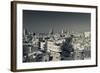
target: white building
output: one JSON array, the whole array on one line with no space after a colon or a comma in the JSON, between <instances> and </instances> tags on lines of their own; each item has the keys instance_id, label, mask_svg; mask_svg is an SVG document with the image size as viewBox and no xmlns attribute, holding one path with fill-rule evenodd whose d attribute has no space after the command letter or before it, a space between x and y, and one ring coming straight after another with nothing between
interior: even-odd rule
<instances>
[{"instance_id":1,"label":"white building","mask_svg":"<svg viewBox=\"0 0 100 73\"><path fill-rule=\"evenodd\" d=\"M60 53L61 51L61 46L60 45L56 45L55 41L48 41L47 44L47 51L50 52L51 55L49 56L51 56L53 61L57 61L61 59Z\"/></svg>"},{"instance_id":2,"label":"white building","mask_svg":"<svg viewBox=\"0 0 100 73\"><path fill-rule=\"evenodd\" d=\"M85 37L90 37L91 33L89 32L84 32Z\"/></svg>"},{"instance_id":3,"label":"white building","mask_svg":"<svg viewBox=\"0 0 100 73\"><path fill-rule=\"evenodd\" d=\"M32 41L32 45L35 47L39 47L39 39L38 38L34 39L33 37Z\"/></svg>"},{"instance_id":4,"label":"white building","mask_svg":"<svg viewBox=\"0 0 100 73\"><path fill-rule=\"evenodd\" d=\"M41 50L46 50L46 42L40 42L40 46Z\"/></svg>"},{"instance_id":5,"label":"white building","mask_svg":"<svg viewBox=\"0 0 100 73\"><path fill-rule=\"evenodd\" d=\"M48 51L61 52L61 50L60 46L56 45L54 41L47 41L47 47Z\"/></svg>"}]
</instances>

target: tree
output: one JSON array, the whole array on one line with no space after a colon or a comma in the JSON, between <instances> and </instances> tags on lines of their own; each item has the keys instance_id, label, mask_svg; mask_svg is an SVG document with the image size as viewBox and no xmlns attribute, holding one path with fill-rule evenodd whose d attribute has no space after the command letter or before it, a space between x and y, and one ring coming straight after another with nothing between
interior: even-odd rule
<instances>
[{"instance_id":1,"label":"tree","mask_svg":"<svg viewBox=\"0 0 100 73\"><path fill-rule=\"evenodd\" d=\"M74 52L74 49L72 44L70 43L72 43L72 39L73 37L72 36L67 38L66 37L65 42L64 41L61 47L62 53L61 51L61 56L64 60L65 57L70 57L71 56L71 52Z\"/></svg>"}]
</instances>

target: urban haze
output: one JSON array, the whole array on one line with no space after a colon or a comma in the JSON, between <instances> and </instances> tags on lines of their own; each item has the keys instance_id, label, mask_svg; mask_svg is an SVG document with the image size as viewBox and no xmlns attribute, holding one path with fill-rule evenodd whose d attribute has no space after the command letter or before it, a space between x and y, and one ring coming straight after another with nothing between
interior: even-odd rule
<instances>
[{"instance_id":1,"label":"urban haze","mask_svg":"<svg viewBox=\"0 0 100 73\"><path fill-rule=\"evenodd\" d=\"M62 30L62 28L68 30L79 32L83 32L90 31L90 23L91 25L90 21L90 17L91 17L90 13L79 13L63 12L58 12L42 11L35 11L23 10L23 24L24 28L26 28L31 32L44 32L48 33L50 29L51 26L54 30L55 28L55 32Z\"/></svg>"}]
</instances>

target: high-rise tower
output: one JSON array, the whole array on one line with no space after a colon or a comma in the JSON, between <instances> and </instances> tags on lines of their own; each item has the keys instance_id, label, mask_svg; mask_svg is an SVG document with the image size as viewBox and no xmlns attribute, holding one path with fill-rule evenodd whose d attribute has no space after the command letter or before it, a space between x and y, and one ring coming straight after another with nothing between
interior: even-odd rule
<instances>
[{"instance_id":1,"label":"high-rise tower","mask_svg":"<svg viewBox=\"0 0 100 73\"><path fill-rule=\"evenodd\" d=\"M50 28L49 34L51 34L51 36L54 32L51 24L51 30Z\"/></svg>"}]
</instances>

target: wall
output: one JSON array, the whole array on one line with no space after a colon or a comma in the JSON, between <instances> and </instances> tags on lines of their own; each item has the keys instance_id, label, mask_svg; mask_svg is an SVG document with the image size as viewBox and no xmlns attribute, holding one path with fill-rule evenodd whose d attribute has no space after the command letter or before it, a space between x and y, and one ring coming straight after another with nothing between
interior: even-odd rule
<instances>
[{"instance_id":1,"label":"wall","mask_svg":"<svg viewBox=\"0 0 100 73\"><path fill-rule=\"evenodd\" d=\"M12 0L0 0L0 73L12 73L10 70L10 33L11 35L10 31L11 27L10 29L10 7L11 9L10 5L10 1ZM100 71L100 64L98 67L86 68L70 69L54 70L52 70L48 71L50 70L44 71L35 71L34 73L56 73L54 72L61 73L67 73L65 72L70 73L87 73L85 72L94 73L99 73ZM30 1L44 2L59 3L63 3L72 4L76 4L91 5L98 5L98 8L100 8L100 4L99 6L100 2L99 0L32 0ZM100 47L98 44L98 52L100 52ZM100 43L100 38L98 38L98 43ZM28 73L32 73L34 72L32 71L30 72L25 72ZM100 33L98 33L98 37L100 37ZM100 56L99 58L99 65L100 63ZM98 14L99 13L100 13L100 9L99 10ZM100 25L98 25L98 26L99 29ZM100 18L98 17L98 21ZM97 23L99 24L100 22L100 21ZM97 15L99 16L100 14L99 14ZM97 30L100 31L100 29ZM100 55L100 53L97 54ZM21 73L23 73L22 71Z\"/></svg>"}]
</instances>

